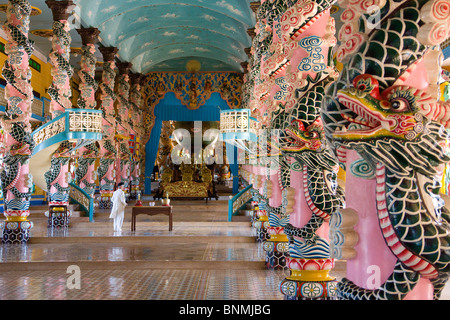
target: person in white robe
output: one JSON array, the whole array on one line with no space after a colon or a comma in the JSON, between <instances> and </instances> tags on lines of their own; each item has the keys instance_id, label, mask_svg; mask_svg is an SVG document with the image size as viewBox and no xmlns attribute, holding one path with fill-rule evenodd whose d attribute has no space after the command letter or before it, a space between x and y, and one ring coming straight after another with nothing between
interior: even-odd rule
<instances>
[{"instance_id":1,"label":"person in white robe","mask_svg":"<svg viewBox=\"0 0 450 320\"><path fill-rule=\"evenodd\" d=\"M114 219L114 231L121 231L124 217L124 211L127 204L125 198L124 188L125 186L123 182L119 182L117 190L113 193L111 200L113 205L112 210L110 216L111 219Z\"/></svg>"}]
</instances>

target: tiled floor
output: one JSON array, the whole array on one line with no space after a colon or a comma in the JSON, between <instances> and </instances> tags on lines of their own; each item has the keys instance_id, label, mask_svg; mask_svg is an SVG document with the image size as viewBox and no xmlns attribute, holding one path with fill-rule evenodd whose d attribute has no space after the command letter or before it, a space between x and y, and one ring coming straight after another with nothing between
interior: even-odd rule
<instances>
[{"instance_id":1,"label":"tiled floor","mask_svg":"<svg viewBox=\"0 0 450 320\"><path fill-rule=\"evenodd\" d=\"M279 285L285 275L280 271L255 270L243 272L236 272L236 270L133 270L82 270L81 277L80 289L68 289L67 284L68 274L64 271L31 271L26 273L15 271L3 272L0 277L0 299L19 300L27 299L38 300L111 300L214 300L282 300L283 297L279 290Z\"/></svg>"},{"instance_id":2,"label":"tiled floor","mask_svg":"<svg viewBox=\"0 0 450 320\"><path fill-rule=\"evenodd\" d=\"M28 245L4 245L0 247L0 299L21 300L180 300L284 300L279 287L288 272L268 270L264 268L265 253L261 243L255 242L255 232L248 222L227 222L227 201L192 202L174 201L174 223L172 231L168 231L167 216L138 216L137 232L130 232L130 212L128 207L122 233L113 232L108 210L97 210L95 221L91 223L84 218L73 218L69 229L65 232L49 232L46 226L46 219L37 207L29 219L35 224ZM72 272L67 270L71 265L79 268L79 288L71 288ZM346 273L341 266L331 273L338 279ZM449 290L445 290L443 299L450 299Z\"/></svg>"},{"instance_id":3,"label":"tiled floor","mask_svg":"<svg viewBox=\"0 0 450 320\"><path fill-rule=\"evenodd\" d=\"M67 231L49 231L46 226L46 220L37 208L29 218L34 224L28 245L2 245L0 251L0 299L77 300L232 300L240 299L251 300L282 300L283 296L279 289L280 282L287 274L282 271L264 270L265 253L261 244L255 241L255 233L248 222L227 222L227 201L174 202L174 223L172 232L168 230L168 216L138 216L136 233L130 231L130 209L127 210L122 232L113 232L108 210L98 210L93 223L88 222L85 218L73 218ZM70 289L67 282L71 274L66 271L70 265L80 266L80 289ZM189 264L192 268L184 268Z\"/></svg>"}]
</instances>

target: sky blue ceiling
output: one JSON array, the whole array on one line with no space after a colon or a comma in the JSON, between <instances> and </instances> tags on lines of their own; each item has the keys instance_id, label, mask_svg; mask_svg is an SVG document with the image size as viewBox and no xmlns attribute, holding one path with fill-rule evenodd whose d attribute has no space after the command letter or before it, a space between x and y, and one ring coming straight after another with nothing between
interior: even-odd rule
<instances>
[{"instance_id":1,"label":"sky blue ceiling","mask_svg":"<svg viewBox=\"0 0 450 320\"><path fill-rule=\"evenodd\" d=\"M255 26L255 16L250 7L251 0L187 0L183 1L157 0L105 0L101 1L83 0L73 0L77 5L78 14L84 27L97 27L100 31L101 45L118 47L120 60L133 63L133 71L144 73L151 71L186 71L186 62L193 59L198 60L201 65L201 71L242 71L241 62L248 60L243 48L251 47L251 40L246 30Z\"/></svg>"},{"instance_id":2,"label":"sky blue ceiling","mask_svg":"<svg viewBox=\"0 0 450 320\"><path fill-rule=\"evenodd\" d=\"M243 49L251 47L251 39L246 30L255 26L255 16L250 7L251 0L117 0L73 0L76 5L71 18L71 27L72 47L81 47L81 38L74 28L85 27L97 27L101 32L99 45L119 47L119 60L133 63L132 71L144 73L152 71L186 71L186 62L193 59L201 62L201 71L243 71L240 64L248 59ZM31 5L40 9L41 14L30 17L30 31L41 29L51 29L53 20L51 11L43 0L30 0ZM51 48L51 42L47 39L31 34L29 36L36 44L36 48L47 58ZM71 64L77 69L80 57L71 54ZM450 49L444 48L446 65L450 65ZM336 12L335 17L337 30L339 30L341 12ZM5 21L7 16L0 11L0 20ZM97 58L101 61L102 57L97 49Z\"/></svg>"}]
</instances>

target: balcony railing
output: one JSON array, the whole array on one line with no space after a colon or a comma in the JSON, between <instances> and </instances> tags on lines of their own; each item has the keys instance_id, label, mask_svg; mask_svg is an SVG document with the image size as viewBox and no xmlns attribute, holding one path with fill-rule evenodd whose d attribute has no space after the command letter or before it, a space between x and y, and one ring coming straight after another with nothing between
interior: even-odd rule
<instances>
[{"instance_id":1,"label":"balcony railing","mask_svg":"<svg viewBox=\"0 0 450 320\"><path fill-rule=\"evenodd\" d=\"M91 222L93 221L94 205L94 198L93 198L82 189L78 186L72 183L69 183L70 188L69 195L70 199L74 202L80 205L81 210L86 212L86 213L89 217L89 221Z\"/></svg>"},{"instance_id":2,"label":"balcony railing","mask_svg":"<svg viewBox=\"0 0 450 320\"><path fill-rule=\"evenodd\" d=\"M35 145L30 163L30 172L33 176L33 182L45 191L47 187L44 175L50 168L52 155L61 142L66 141L74 142L73 150L102 139L103 125L103 112L100 110L86 109L66 109L64 113L46 123L31 133ZM93 212L94 208L93 203L94 199L74 184L70 184L70 198L81 206L83 210L87 212L91 222L93 219Z\"/></svg>"},{"instance_id":3,"label":"balcony railing","mask_svg":"<svg viewBox=\"0 0 450 320\"><path fill-rule=\"evenodd\" d=\"M102 110L84 109L65 109L67 111L32 132L32 136L35 143L33 154L36 154L52 144L66 140L102 140Z\"/></svg>"},{"instance_id":4,"label":"balcony railing","mask_svg":"<svg viewBox=\"0 0 450 320\"><path fill-rule=\"evenodd\" d=\"M242 190L230 199L228 201L228 221L232 221L232 216L237 214L240 209L247 203L252 200L252 195L251 191L253 187L253 185L248 185L247 187Z\"/></svg>"}]
</instances>

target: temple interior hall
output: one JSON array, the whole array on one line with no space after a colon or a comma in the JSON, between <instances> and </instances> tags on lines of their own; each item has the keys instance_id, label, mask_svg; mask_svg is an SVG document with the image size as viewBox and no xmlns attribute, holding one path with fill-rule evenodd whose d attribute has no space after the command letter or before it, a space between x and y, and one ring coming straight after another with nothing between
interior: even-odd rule
<instances>
[{"instance_id":1,"label":"temple interior hall","mask_svg":"<svg viewBox=\"0 0 450 320\"><path fill-rule=\"evenodd\" d=\"M285 300L289 310L300 300L450 300L450 43L450 4L448 0L182 0L1 0L0 5L0 229L0 300L91 300L252 301L256 303Z\"/></svg>"}]
</instances>

